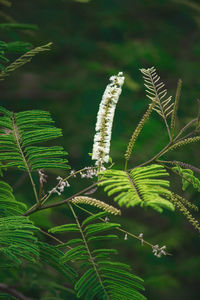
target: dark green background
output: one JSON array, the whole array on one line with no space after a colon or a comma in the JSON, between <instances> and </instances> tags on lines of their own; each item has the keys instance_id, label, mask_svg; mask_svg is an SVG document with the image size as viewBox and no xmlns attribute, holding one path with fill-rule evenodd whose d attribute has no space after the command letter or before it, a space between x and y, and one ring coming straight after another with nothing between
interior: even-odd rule
<instances>
[{"instance_id":1,"label":"dark green background","mask_svg":"<svg viewBox=\"0 0 200 300\"><path fill-rule=\"evenodd\" d=\"M17 40L31 42L35 47L53 41L52 51L38 54L31 63L16 71L1 83L1 105L15 111L37 108L50 111L58 127L63 128L63 137L60 141L68 152L70 165L76 170L91 164L88 152L92 151L93 139L97 110L110 75L123 71L126 79L115 116L111 147L111 155L116 167L123 167L124 161L123 157L129 138L148 105L148 100L145 96L142 77L139 69L155 66L170 93L174 97L178 78L182 78L183 86L177 124L179 128L196 116L197 110L196 100L200 95L200 1L174 0L135 0L93 0L87 3L79 3L71 0L44 0L42 1L13 1L12 8L3 8L5 12L21 23L30 23L38 25L38 31L1 30L1 39L8 42ZM178 299L199 299L200 260L199 253L199 235L187 222L183 216L178 213L165 212L161 215L151 210L144 210L139 207L126 210L122 208L123 216L120 220L128 230L136 234L144 233L144 238L155 244L166 245L168 250L172 255L160 259L153 256L151 248L144 246L134 239L122 240L117 246L120 250L121 259L131 264L135 273L144 278L147 298L153 300ZM150 158L167 143L167 135L161 119L153 112L152 118L146 125L135 147L130 166L130 168ZM166 158L180 160L199 166L199 145L197 144L170 153ZM65 212L63 208L48 212L49 220L43 222L45 213L38 214L37 219L45 229L47 225L67 222ZM63 197L86 186L87 181L76 179ZM190 189L185 196L198 205L200 196ZM30 193L25 185L23 196L21 188L15 189L18 197L28 198L31 204ZM180 180L172 177L172 188L182 194ZM15 184L16 178L11 172L6 175L11 184ZM111 199L106 198L101 192L97 197L113 203ZM50 174L49 183L55 183L55 174ZM11 61L18 55L9 56Z\"/></svg>"}]
</instances>

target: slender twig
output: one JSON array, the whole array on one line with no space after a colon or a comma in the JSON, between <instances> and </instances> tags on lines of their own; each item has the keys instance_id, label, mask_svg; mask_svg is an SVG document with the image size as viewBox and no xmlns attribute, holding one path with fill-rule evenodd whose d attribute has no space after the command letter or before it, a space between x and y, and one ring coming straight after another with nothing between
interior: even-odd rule
<instances>
[{"instance_id":1,"label":"slender twig","mask_svg":"<svg viewBox=\"0 0 200 300\"><path fill-rule=\"evenodd\" d=\"M84 171L86 169L85 167L77 171L72 174L69 175L63 179L63 181L67 181L68 180L72 177L73 177L78 174ZM42 205L47 201L52 194L53 193L49 193L45 195L44 195L42 199L41 197L41 201ZM59 183L54 187L56 190L59 185ZM96 167L92 167L90 168L95 168L96 170Z\"/></svg>"},{"instance_id":2,"label":"slender twig","mask_svg":"<svg viewBox=\"0 0 200 300\"><path fill-rule=\"evenodd\" d=\"M172 145L173 145L173 142L169 142L161 151L152 158L145 162L135 167L128 170L127 170L128 172L136 168L144 166L153 162L158 158L163 155L163 153L167 152L168 148Z\"/></svg>"},{"instance_id":3,"label":"slender twig","mask_svg":"<svg viewBox=\"0 0 200 300\"><path fill-rule=\"evenodd\" d=\"M59 206L67 203L73 198L82 194L86 192L95 186L98 185L99 182L96 182L86 188L69 197L64 200L54 203L47 205L45 205L45 206L41 204L41 206L35 206L30 209L23 214L23 216L27 216L30 215L35 212L41 210L45 209Z\"/></svg>"},{"instance_id":4,"label":"slender twig","mask_svg":"<svg viewBox=\"0 0 200 300\"><path fill-rule=\"evenodd\" d=\"M119 227L116 227L116 231L117 230L134 238L141 241L142 245L143 243L148 245L152 248L154 248L154 245L145 240L141 237L138 236L123 229ZM83 208L77 204L73 204L77 207L83 211L84 211L88 214L91 215L95 215L89 211L88 210ZM103 222L105 222L107 221L102 218L97 218ZM171 254L166 252L167 255L171 255Z\"/></svg>"},{"instance_id":5,"label":"slender twig","mask_svg":"<svg viewBox=\"0 0 200 300\"><path fill-rule=\"evenodd\" d=\"M182 134L185 131L192 125L197 121L197 118L189 122L186 126L182 128L178 134L174 139L174 140L169 142L161 151L150 159L143 163L135 167L128 170L126 171L130 171L134 169L135 168L144 166L151 163L155 161L164 154L167 153L171 146L176 145L178 142L183 140L191 135L192 135L196 132L194 131L193 131L189 133L185 136L182 138L178 139Z\"/></svg>"},{"instance_id":6,"label":"slender twig","mask_svg":"<svg viewBox=\"0 0 200 300\"><path fill-rule=\"evenodd\" d=\"M0 283L0 290L13 296L20 300L29 300L31 299L27 297L22 294L22 293L15 289L15 288L3 283Z\"/></svg>"},{"instance_id":7,"label":"slender twig","mask_svg":"<svg viewBox=\"0 0 200 300\"><path fill-rule=\"evenodd\" d=\"M197 121L197 118L196 118L192 120L181 129L178 134L174 139L174 142L177 141L177 140L182 134L184 132Z\"/></svg>"}]
</instances>

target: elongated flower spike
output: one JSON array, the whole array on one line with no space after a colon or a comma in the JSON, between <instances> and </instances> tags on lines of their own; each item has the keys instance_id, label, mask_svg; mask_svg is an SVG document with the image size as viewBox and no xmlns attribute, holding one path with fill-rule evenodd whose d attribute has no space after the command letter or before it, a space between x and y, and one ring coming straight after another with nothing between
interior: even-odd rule
<instances>
[{"instance_id":1,"label":"elongated flower spike","mask_svg":"<svg viewBox=\"0 0 200 300\"><path fill-rule=\"evenodd\" d=\"M92 160L96 160L96 164L100 170L104 163L107 163L109 159L110 145L111 136L112 130L112 126L116 105L122 90L122 88L124 81L123 73L119 71L118 75L111 76L110 79L111 83L107 85L100 104L98 114L97 113L96 133L94 137L93 151L92 156Z\"/></svg>"}]
</instances>

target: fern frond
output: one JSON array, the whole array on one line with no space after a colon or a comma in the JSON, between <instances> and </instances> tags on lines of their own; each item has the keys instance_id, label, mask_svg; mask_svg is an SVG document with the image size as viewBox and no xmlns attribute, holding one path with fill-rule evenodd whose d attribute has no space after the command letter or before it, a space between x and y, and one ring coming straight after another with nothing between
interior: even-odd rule
<instances>
[{"instance_id":1,"label":"fern frond","mask_svg":"<svg viewBox=\"0 0 200 300\"><path fill-rule=\"evenodd\" d=\"M63 257L63 252L57 249L53 246L43 242L38 242L40 258L41 261L46 263L47 265L52 267L60 273L69 280L70 283L75 283L75 278L77 277L77 273L69 264L63 263L61 261Z\"/></svg>"},{"instance_id":2,"label":"fern frond","mask_svg":"<svg viewBox=\"0 0 200 300\"><path fill-rule=\"evenodd\" d=\"M32 49L20 57L4 69L0 74L0 80L4 80L5 77L10 75L10 73L19 68L25 64L31 61L32 58L37 54L44 51L49 51L52 44L53 43L48 43L48 44L34 48L35 49Z\"/></svg>"},{"instance_id":3,"label":"fern frond","mask_svg":"<svg viewBox=\"0 0 200 300\"><path fill-rule=\"evenodd\" d=\"M190 169L184 169L177 165L177 166L172 168L172 170L178 173L182 178L182 188L184 192L190 184L192 184L194 188L198 190L200 193L200 180L196 177L194 176L194 172Z\"/></svg>"},{"instance_id":4,"label":"fern frond","mask_svg":"<svg viewBox=\"0 0 200 300\"><path fill-rule=\"evenodd\" d=\"M67 161L64 157L68 154L63 149L63 147L57 146L36 146L36 144L48 141L62 136L61 128L60 130L54 126L54 122L48 112L39 110L27 111L17 113L13 113L1 107L0 108L0 129L1 127L0 136L0 161L4 162L4 167L15 167L30 172L35 170L51 168L59 168L68 169Z\"/></svg>"},{"instance_id":5,"label":"fern frond","mask_svg":"<svg viewBox=\"0 0 200 300\"><path fill-rule=\"evenodd\" d=\"M7 265L20 264L23 258L33 262L35 261L35 257L39 256L39 253L37 243L37 239L33 233L37 228L33 224L27 217L17 216L10 217L4 217L0 218L0 252L3 258L2 263L5 259Z\"/></svg>"},{"instance_id":6,"label":"fern frond","mask_svg":"<svg viewBox=\"0 0 200 300\"><path fill-rule=\"evenodd\" d=\"M147 97L153 101L153 100L157 99L157 103L154 108L155 111L165 120L166 120L168 116L172 113L173 109L173 103L171 103L171 96L167 98L166 99L167 91L164 84L164 83L160 81L160 77L157 75L156 70L153 66L152 68L144 69L140 69L143 75L144 80L147 94Z\"/></svg>"},{"instance_id":7,"label":"fern frond","mask_svg":"<svg viewBox=\"0 0 200 300\"><path fill-rule=\"evenodd\" d=\"M16 200L12 192L12 188L8 184L3 181L0 181L0 217L4 217L9 216L19 215L23 214L26 210L26 205L23 203L16 201Z\"/></svg>"},{"instance_id":8,"label":"fern frond","mask_svg":"<svg viewBox=\"0 0 200 300\"><path fill-rule=\"evenodd\" d=\"M104 210L109 213L116 215L121 215L121 211L110 205L109 205L102 201L92 198L84 196L79 196L74 198L70 201L74 204L78 204L83 203L81 204L86 204L97 207Z\"/></svg>"},{"instance_id":9,"label":"fern frond","mask_svg":"<svg viewBox=\"0 0 200 300\"><path fill-rule=\"evenodd\" d=\"M61 259L62 263L69 262L69 261L78 262L83 270L83 274L75 284L75 289L78 298L89 300L100 299L125 300L140 299L142 300L147 299L137 290L143 290L142 279L134 275L130 271L130 266L122 263L112 261L110 257L118 252L114 249L108 249L104 248L92 249L92 241L108 239L108 236L115 238L117 237L114 235L98 235L106 230L112 230L120 225L119 224L109 223L94 223L99 218L99 214L93 216L93 218L88 218L81 223L79 221L70 203L69 205L76 220L76 225L79 230L80 238L72 242L75 246L71 249L67 251Z\"/></svg>"},{"instance_id":10,"label":"fern frond","mask_svg":"<svg viewBox=\"0 0 200 300\"><path fill-rule=\"evenodd\" d=\"M168 176L168 174L162 165L153 164L148 166L136 168L129 172L118 170L107 170L100 173L103 181L98 184L101 186L105 186L104 190L108 192L108 196L118 193L118 195L113 199L121 206L125 205L127 207L139 205L143 207L143 206L147 206L151 207L159 212L162 212L163 208L174 210L173 205L164 197L172 193L167 189L169 186L169 181L165 179L157 179L160 177L164 177Z\"/></svg>"}]
</instances>

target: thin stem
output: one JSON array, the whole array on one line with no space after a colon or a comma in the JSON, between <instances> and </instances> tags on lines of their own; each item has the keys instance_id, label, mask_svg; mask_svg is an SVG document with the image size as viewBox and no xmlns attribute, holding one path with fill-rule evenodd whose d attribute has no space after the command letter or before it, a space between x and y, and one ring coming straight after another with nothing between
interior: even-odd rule
<instances>
[{"instance_id":1,"label":"thin stem","mask_svg":"<svg viewBox=\"0 0 200 300\"><path fill-rule=\"evenodd\" d=\"M37 204L38 206L40 203L36 189L36 186L33 180L30 169L23 152L20 141L18 129L15 123L15 118L13 113L12 118L13 132L17 145L22 157L23 161L28 173L33 189Z\"/></svg>"},{"instance_id":2,"label":"thin stem","mask_svg":"<svg viewBox=\"0 0 200 300\"><path fill-rule=\"evenodd\" d=\"M67 203L73 198L77 196L81 195L81 194L86 192L98 184L100 182L96 182L86 188L69 197L64 200L58 202L43 206L42 203L39 207L35 205L23 214L23 216L27 216L30 215L35 212L41 210L45 209L59 206Z\"/></svg>"},{"instance_id":3,"label":"thin stem","mask_svg":"<svg viewBox=\"0 0 200 300\"><path fill-rule=\"evenodd\" d=\"M83 232L82 228L80 224L77 216L73 208L69 202L68 204L76 221L77 225L79 229L84 243L90 258L90 262L91 262L95 271L103 290L104 290L104 292L107 297L107 299L110 299L109 295L107 293L107 291L106 291L104 286L102 280L95 263L89 248L87 242L87 241Z\"/></svg>"},{"instance_id":4,"label":"thin stem","mask_svg":"<svg viewBox=\"0 0 200 300\"><path fill-rule=\"evenodd\" d=\"M128 170L127 170L128 172L136 168L141 167L153 162L154 161L165 153L166 153L168 149L172 144L173 146L173 142L169 142L168 145L167 145L157 154L152 158L145 162L135 167Z\"/></svg>"},{"instance_id":5,"label":"thin stem","mask_svg":"<svg viewBox=\"0 0 200 300\"><path fill-rule=\"evenodd\" d=\"M78 174L84 171L86 169L85 167L77 171L72 174L69 175L62 180L64 181L68 180L72 177L73 177ZM44 195L42 199L41 200L42 205L47 201L52 194L53 193L49 193L45 195ZM59 182L55 187L56 190L59 185ZM96 170L96 167L92 167L90 168L95 168Z\"/></svg>"},{"instance_id":6,"label":"thin stem","mask_svg":"<svg viewBox=\"0 0 200 300\"><path fill-rule=\"evenodd\" d=\"M126 234L136 239L142 241L140 242L148 245L153 248L155 246L142 238L133 234L134 233L131 233L119 227L116 227L117 230ZM77 204L73 204L77 207L83 211L90 215L95 215L89 211L88 210L83 208ZM97 218L100 220L104 222L107 222L102 218ZM166 252L167 255L171 255L171 254Z\"/></svg>"},{"instance_id":7,"label":"thin stem","mask_svg":"<svg viewBox=\"0 0 200 300\"><path fill-rule=\"evenodd\" d=\"M20 292L13 287L6 285L8 284L0 283L0 290L13 296L20 300L29 300L31 299L25 296Z\"/></svg>"},{"instance_id":8,"label":"thin stem","mask_svg":"<svg viewBox=\"0 0 200 300\"><path fill-rule=\"evenodd\" d=\"M175 138L174 141L178 141L177 140L182 134L184 132L197 121L197 118L196 118L192 120L181 129L178 134Z\"/></svg>"}]
</instances>

